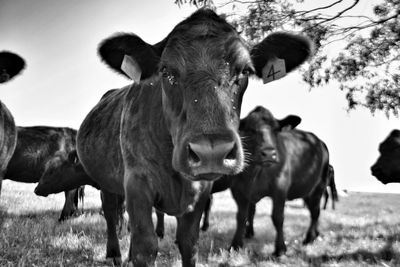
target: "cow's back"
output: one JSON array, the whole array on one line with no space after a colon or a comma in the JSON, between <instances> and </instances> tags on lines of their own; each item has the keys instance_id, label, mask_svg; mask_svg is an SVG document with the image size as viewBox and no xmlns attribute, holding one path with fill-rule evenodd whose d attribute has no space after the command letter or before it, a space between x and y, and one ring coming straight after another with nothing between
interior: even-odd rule
<instances>
[{"instance_id":1,"label":"cow's back","mask_svg":"<svg viewBox=\"0 0 400 267\"><path fill-rule=\"evenodd\" d=\"M17 134L15 123L12 115L5 105L0 101L0 170L1 174L3 174L11 158L16 146ZM1 184L1 178L0 181Z\"/></svg>"},{"instance_id":2,"label":"cow's back","mask_svg":"<svg viewBox=\"0 0 400 267\"><path fill-rule=\"evenodd\" d=\"M84 120L78 132L77 144L78 156L87 173L91 177L105 189L115 193L123 194L123 172L121 151L120 144L120 130L121 114L125 95L129 89L129 86L119 89L110 91L105 94L100 101L90 112Z\"/></svg>"},{"instance_id":3,"label":"cow's back","mask_svg":"<svg viewBox=\"0 0 400 267\"><path fill-rule=\"evenodd\" d=\"M34 183L38 182L44 171L48 160L53 157L58 150L63 146L75 146L76 131L68 128L58 127L36 126L31 127L17 127L17 142L15 150L9 163L6 172L5 179L9 179L17 182Z\"/></svg>"},{"instance_id":4,"label":"cow's back","mask_svg":"<svg viewBox=\"0 0 400 267\"><path fill-rule=\"evenodd\" d=\"M288 172L291 180L287 198L292 199L303 197L305 192L311 193L316 186L320 185L325 187L329 162L329 156L327 148L324 142L320 140L317 136L312 133L299 130L292 130L281 134L286 150L286 158L284 170Z\"/></svg>"}]
</instances>

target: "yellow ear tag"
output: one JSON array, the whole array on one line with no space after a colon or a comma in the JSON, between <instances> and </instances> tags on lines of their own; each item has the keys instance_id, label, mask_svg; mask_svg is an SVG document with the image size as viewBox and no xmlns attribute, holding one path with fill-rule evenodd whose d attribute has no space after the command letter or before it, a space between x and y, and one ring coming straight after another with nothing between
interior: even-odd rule
<instances>
[{"instance_id":1,"label":"yellow ear tag","mask_svg":"<svg viewBox=\"0 0 400 267\"><path fill-rule=\"evenodd\" d=\"M285 63L284 59L276 58L273 59L267 62L262 71L263 84L268 83L286 76L286 70Z\"/></svg>"},{"instance_id":2,"label":"yellow ear tag","mask_svg":"<svg viewBox=\"0 0 400 267\"><path fill-rule=\"evenodd\" d=\"M140 81L141 75L141 71L140 67L136 61L130 56L125 54L121 65L121 70L136 83L139 83Z\"/></svg>"}]
</instances>

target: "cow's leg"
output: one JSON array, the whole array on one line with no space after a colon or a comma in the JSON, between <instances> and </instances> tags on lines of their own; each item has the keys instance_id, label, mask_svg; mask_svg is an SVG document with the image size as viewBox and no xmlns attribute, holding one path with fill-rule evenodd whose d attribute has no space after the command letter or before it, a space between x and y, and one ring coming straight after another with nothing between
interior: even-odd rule
<instances>
[{"instance_id":1,"label":"cow's leg","mask_svg":"<svg viewBox=\"0 0 400 267\"><path fill-rule=\"evenodd\" d=\"M136 179L132 177L128 181L125 189L126 195L126 206L129 217L131 236L129 254L128 260L135 266L153 266L156 258L158 246L158 242L152 218L152 208L154 201L151 195L151 192L145 183L144 179Z\"/></svg>"},{"instance_id":2,"label":"cow's leg","mask_svg":"<svg viewBox=\"0 0 400 267\"><path fill-rule=\"evenodd\" d=\"M208 197L205 193L199 200L196 204L192 212L188 212L181 216L182 217L177 217L178 224L176 237L179 250L181 254L183 267L193 267L196 265L198 248L199 228L202 214L204 210Z\"/></svg>"},{"instance_id":3,"label":"cow's leg","mask_svg":"<svg viewBox=\"0 0 400 267\"><path fill-rule=\"evenodd\" d=\"M78 189L74 189L72 190L63 192L65 193L65 201L64 206L62 210L61 214L58 220L60 222L74 215L77 211L78 193Z\"/></svg>"},{"instance_id":4,"label":"cow's leg","mask_svg":"<svg viewBox=\"0 0 400 267\"><path fill-rule=\"evenodd\" d=\"M117 232L116 226L118 221L118 216L117 212L118 206L118 195L104 191L102 189L102 206L107 225L107 243L106 258L112 259L115 265L119 265L122 263L120 249L118 241Z\"/></svg>"},{"instance_id":5,"label":"cow's leg","mask_svg":"<svg viewBox=\"0 0 400 267\"><path fill-rule=\"evenodd\" d=\"M247 198L241 193L237 191L233 190L232 189L232 194L235 201L237 205L238 209L236 217L236 223L237 221L236 230L233 239L231 243L231 247L236 250L243 246L243 238L245 230L246 225L246 221L248 213L249 206L250 204Z\"/></svg>"},{"instance_id":6,"label":"cow's leg","mask_svg":"<svg viewBox=\"0 0 400 267\"><path fill-rule=\"evenodd\" d=\"M157 221L156 228L156 233L158 237L162 239L163 238L165 233L164 224L164 213L156 210Z\"/></svg>"},{"instance_id":7,"label":"cow's leg","mask_svg":"<svg viewBox=\"0 0 400 267\"><path fill-rule=\"evenodd\" d=\"M284 240L283 226L284 218L284 209L286 196L287 195L280 191L276 193L275 194L272 200L273 200L272 211L272 219L274 226L276 230L276 234L275 247L274 256L279 256L285 253L286 251L286 246Z\"/></svg>"},{"instance_id":8,"label":"cow's leg","mask_svg":"<svg viewBox=\"0 0 400 267\"><path fill-rule=\"evenodd\" d=\"M321 189L317 188L316 188L312 195L308 196L309 197L304 198L304 200L310 212L311 218L311 220L309 228L305 239L302 244L307 244L315 240L319 234L318 227L318 221L320 213L320 202L322 194L323 193Z\"/></svg>"},{"instance_id":9,"label":"cow's leg","mask_svg":"<svg viewBox=\"0 0 400 267\"><path fill-rule=\"evenodd\" d=\"M209 216L211 208L212 202L212 196L211 194L207 201L204 209L204 213L203 223L201 229L203 231L207 231L209 227Z\"/></svg>"},{"instance_id":10,"label":"cow's leg","mask_svg":"<svg viewBox=\"0 0 400 267\"><path fill-rule=\"evenodd\" d=\"M252 238L254 235L254 226L253 228L254 219L256 208L256 204L252 203L250 203L248 211L248 213L246 227L245 237L248 238Z\"/></svg>"},{"instance_id":11,"label":"cow's leg","mask_svg":"<svg viewBox=\"0 0 400 267\"><path fill-rule=\"evenodd\" d=\"M118 233L121 235L124 228L126 226L125 221L124 215L125 211L125 200L124 196L118 195L117 198L117 207L118 229ZM129 226L128 229L129 231Z\"/></svg>"}]
</instances>

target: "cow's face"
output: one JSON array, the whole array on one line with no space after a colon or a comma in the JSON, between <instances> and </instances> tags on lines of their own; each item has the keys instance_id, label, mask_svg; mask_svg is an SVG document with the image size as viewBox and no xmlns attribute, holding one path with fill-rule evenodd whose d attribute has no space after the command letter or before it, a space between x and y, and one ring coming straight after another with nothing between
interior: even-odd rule
<instances>
[{"instance_id":1,"label":"cow's face","mask_svg":"<svg viewBox=\"0 0 400 267\"><path fill-rule=\"evenodd\" d=\"M100 54L106 63L116 70L136 80L141 75L142 79L157 75L160 81L162 98L164 117L174 145L172 163L174 169L190 179L198 179L213 180L224 174L236 174L243 169L244 159L242 146L238 131L242 98L247 87L249 75L262 76L263 68L278 58L282 58L286 63L286 72L290 71L303 62L309 55L311 50L309 41L303 37L281 33L272 35L250 50L232 26L223 19L210 10L199 10L190 17L177 25L171 33L161 42L153 46L147 44L135 35L119 35L106 40L100 46ZM132 67L126 68L127 62L133 62Z\"/></svg>"},{"instance_id":2,"label":"cow's face","mask_svg":"<svg viewBox=\"0 0 400 267\"><path fill-rule=\"evenodd\" d=\"M376 177L380 181L384 184L395 182L400 182L400 130L393 130L389 136L380 144L379 149L380 155L375 164L371 168L372 175Z\"/></svg>"},{"instance_id":3,"label":"cow's face","mask_svg":"<svg viewBox=\"0 0 400 267\"><path fill-rule=\"evenodd\" d=\"M250 155L251 163L257 165L261 165L268 166L282 162L283 155L282 152L283 143L278 137L282 131L288 131L296 127L301 121L299 117L294 115L290 115L281 120L275 119L269 110L268 110L260 106L254 109L246 118L242 119L240 126L240 132L246 145L245 146L247 151Z\"/></svg>"},{"instance_id":4,"label":"cow's face","mask_svg":"<svg viewBox=\"0 0 400 267\"><path fill-rule=\"evenodd\" d=\"M86 181L90 178L86 173L78 158L77 153L75 149L71 150L71 151L62 153L58 152L54 157L47 162L45 169L45 171L40 179L35 191L36 194L42 196L46 196L50 194L60 193L61 192L71 190L77 187L73 184L79 181Z\"/></svg>"}]
</instances>

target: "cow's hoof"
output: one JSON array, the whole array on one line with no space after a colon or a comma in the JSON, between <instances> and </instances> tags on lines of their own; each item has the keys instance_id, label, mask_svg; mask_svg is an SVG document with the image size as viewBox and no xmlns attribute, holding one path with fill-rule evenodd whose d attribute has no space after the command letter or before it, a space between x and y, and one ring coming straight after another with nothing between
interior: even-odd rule
<instances>
[{"instance_id":1,"label":"cow's hoof","mask_svg":"<svg viewBox=\"0 0 400 267\"><path fill-rule=\"evenodd\" d=\"M319 232L317 231L313 231L315 232L307 233L307 235L304 241L303 240L303 245L305 245L311 243L319 236Z\"/></svg>"},{"instance_id":2,"label":"cow's hoof","mask_svg":"<svg viewBox=\"0 0 400 267\"><path fill-rule=\"evenodd\" d=\"M108 257L106 258L107 262L112 262L114 266L120 266L122 265L122 261L121 257Z\"/></svg>"},{"instance_id":3,"label":"cow's hoof","mask_svg":"<svg viewBox=\"0 0 400 267\"><path fill-rule=\"evenodd\" d=\"M231 247L230 245L230 249L232 249L236 251L237 251L241 248L243 247L243 243L241 242L232 242Z\"/></svg>"},{"instance_id":4,"label":"cow's hoof","mask_svg":"<svg viewBox=\"0 0 400 267\"><path fill-rule=\"evenodd\" d=\"M201 228L202 231L207 231L209 227L209 224L208 223L204 223L202 227Z\"/></svg>"},{"instance_id":5,"label":"cow's hoof","mask_svg":"<svg viewBox=\"0 0 400 267\"><path fill-rule=\"evenodd\" d=\"M274 253L273 254L274 257L279 257L285 254L287 250L287 248L285 244L286 243L281 243L283 244L276 244Z\"/></svg>"},{"instance_id":6,"label":"cow's hoof","mask_svg":"<svg viewBox=\"0 0 400 267\"><path fill-rule=\"evenodd\" d=\"M128 259L124 261L122 265L124 267L134 267L133 263L130 261L128 261Z\"/></svg>"},{"instance_id":7,"label":"cow's hoof","mask_svg":"<svg viewBox=\"0 0 400 267\"><path fill-rule=\"evenodd\" d=\"M162 230L156 229L156 233L159 238L162 239L164 238L164 231Z\"/></svg>"}]
</instances>

